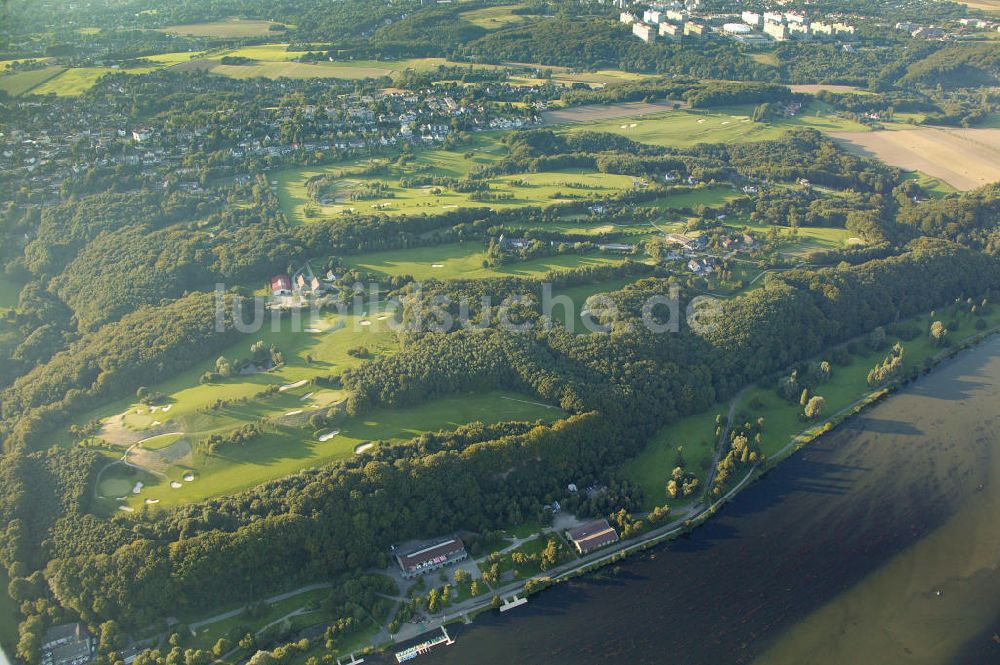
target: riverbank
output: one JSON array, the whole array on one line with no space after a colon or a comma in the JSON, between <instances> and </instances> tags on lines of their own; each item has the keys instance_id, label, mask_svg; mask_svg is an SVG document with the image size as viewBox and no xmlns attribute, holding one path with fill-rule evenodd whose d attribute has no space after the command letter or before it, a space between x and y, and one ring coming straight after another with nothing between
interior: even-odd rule
<instances>
[{"instance_id":1,"label":"riverbank","mask_svg":"<svg viewBox=\"0 0 1000 665\"><path fill-rule=\"evenodd\" d=\"M797 432L763 462L752 467L727 488L724 494L707 505L699 503L684 508L667 524L650 530L638 537L555 568L547 574L495 589L494 594L506 600L515 595L522 597L534 595L554 585L566 582L683 536L689 535L749 486L770 472L778 465L822 436L832 431L846 420L870 408L963 351L977 345L1000 331L1000 313L995 309L987 318L989 325L986 330L976 331L963 338L952 339L950 345L942 350L934 348L922 338L910 346L919 347L919 351L910 355L908 369L901 378L884 386L869 390L829 416ZM467 623L477 616L494 609L491 597L472 599L452 608L450 612L432 623L423 624L424 633L437 630L439 626L458 622ZM422 634L404 631L392 641L371 647L376 650L388 649L395 643L409 640ZM973 315L959 317L960 329L972 327ZM731 407L736 406L747 392L743 391L732 400Z\"/></svg>"}]
</instances>

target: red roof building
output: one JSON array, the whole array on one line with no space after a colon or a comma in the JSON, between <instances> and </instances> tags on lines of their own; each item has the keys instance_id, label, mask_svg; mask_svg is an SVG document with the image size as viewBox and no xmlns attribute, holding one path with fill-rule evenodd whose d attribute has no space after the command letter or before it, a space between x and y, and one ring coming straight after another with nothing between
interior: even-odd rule
<instances>
[{"instance_id":1,"label":"red roof building","mask_svg":"<svg viewBox=\"0 0 1000 665\"><path fill-rule=\"evenodd\" d=\"M619 537L615 529L611 527L606 519L601 519L575 528L567 531L567 535L580 554L584 554L617 542Z\"/></svg>"}]
</instances>

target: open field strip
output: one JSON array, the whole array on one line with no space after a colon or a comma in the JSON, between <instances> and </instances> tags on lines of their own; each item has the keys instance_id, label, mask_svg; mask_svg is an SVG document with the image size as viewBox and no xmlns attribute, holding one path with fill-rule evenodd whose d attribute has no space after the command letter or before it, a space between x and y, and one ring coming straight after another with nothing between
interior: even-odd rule
<instances>
[{"instance_id":1,"label":"open field strip","mask_svg":"<svg viewBox=\"0 0 1000 665\"><path fill-rule=\"evenodd\" d=\"M910 171L918 171L931 177L939 179L960 190L969 190L1000 180L1000 129L949 129L903 126L897 131L865 132L835 132L830 135L845 148L859 154L875 157L888 164Z\"/></svg>"}]
</instances>

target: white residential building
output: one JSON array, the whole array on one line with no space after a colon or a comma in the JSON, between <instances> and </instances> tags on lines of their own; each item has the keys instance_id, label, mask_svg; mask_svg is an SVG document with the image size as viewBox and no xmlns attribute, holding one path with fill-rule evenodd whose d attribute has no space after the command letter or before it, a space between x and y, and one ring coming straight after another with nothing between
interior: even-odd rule
<instances>
[{"instance_id":1,"label":"white residential building","mask_svg":"<svg viewBox=\"0 0 1000 665\"><path fill-rule=\"evenodd\" d=\"M651 43L655 42L657 31L654 26L639 22L632 24L633 34L643 40L644 42Z\"/></svg>"},{"instance_id":2,"label":"white residential building","mask_svg":"<svg viewBox=\"0 0 1000 665\"><path fill-rule=\"evenodd\" d=\"M649 9L644 12L643 17L643 22L650 24L659 24L663 18L663 13L657 10Z\"/></svg>"},{"instance_id":3,"label":"white residential building","mask_svg":"<svg viewBox=\"0 0 1000 665\"><path fill-rule=\"evenodd\" d=\"M743 22L755 28L759 28L762 24L763 20L762 14L750 11L742 11L741 18Z\"/></svg>"},{"instance_id":4,"label":"white residential building","mask_svg":"<svg viewBox=\"0 0 1000 665\"><path fill-rule=\"evenodd\" d=\"M783 23L765 22L762 31L776 41L786 41L789 37L789 31L787 26Z\"/></svg>"}]
</instances>

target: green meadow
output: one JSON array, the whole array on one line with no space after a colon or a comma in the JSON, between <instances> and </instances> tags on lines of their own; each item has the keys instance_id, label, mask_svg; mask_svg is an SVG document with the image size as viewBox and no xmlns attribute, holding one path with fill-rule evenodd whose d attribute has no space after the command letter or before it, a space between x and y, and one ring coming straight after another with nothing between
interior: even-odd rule
<instances>
[{"instance_id":1,"label":"green meadow","mask_svg":"<svg viewBox=\"0 0 1000 665\"><path fill-rule=\"evenodd\" d=\"M8 590L10 579L5 568L0 566L0 645L6 653L13 653L18 641L18 625L20 621L20 617L17 604L9 595Z\"/></svg>"}]
</instances>

